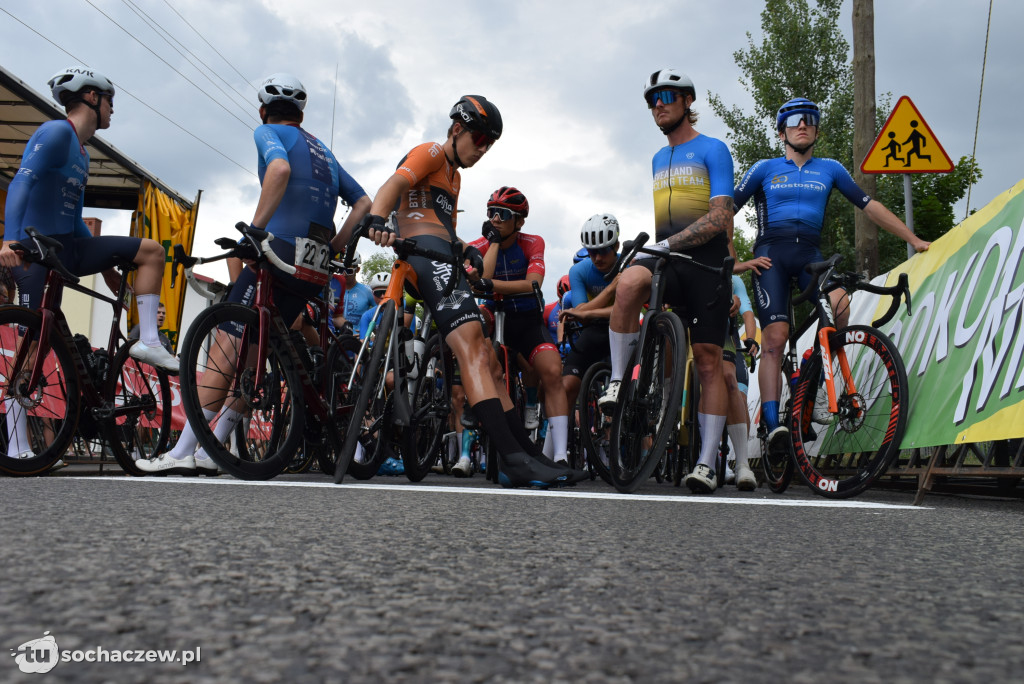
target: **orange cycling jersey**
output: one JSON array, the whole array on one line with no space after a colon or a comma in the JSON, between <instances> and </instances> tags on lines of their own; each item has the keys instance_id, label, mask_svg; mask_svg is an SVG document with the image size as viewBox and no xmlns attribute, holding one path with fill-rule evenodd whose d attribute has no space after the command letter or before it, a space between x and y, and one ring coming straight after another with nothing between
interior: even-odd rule
<instances>
[{"instance_id":1,"label":"orange cycling jersey","mask_svg":"<svg viewBox=\"0 0 1024 684\"><path fill-rule=\"evenodd\" d=\"M460 186L460 174L448 160L441 145L437 143L424 143L412 149L399 163L396 173L407 179L412 187L399 198L396 208L399 235L404 227L423 223L434 224L444 228L454 239L455 231L457 203Z\"/></svg>"}]
</instances>

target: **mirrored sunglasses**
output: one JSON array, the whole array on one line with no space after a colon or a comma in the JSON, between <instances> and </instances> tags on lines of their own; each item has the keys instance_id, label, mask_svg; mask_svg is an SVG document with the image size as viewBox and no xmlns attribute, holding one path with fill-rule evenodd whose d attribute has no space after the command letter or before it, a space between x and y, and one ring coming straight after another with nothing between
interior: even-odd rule
<instances>
[{"instance_id":1,"label":"mirrored sunglasses","mask_svg":"<svg viewBox=\"0 0 1024 684\"><path fill-rule=\"evenodd\" d=\"M663 104L668 105L672 104L678 99L682 97L682 93L678 91L670 89L648 92L647 99L649 108L654 108L656 105L656 101L660 99Z\"/></svg>"},{"instance_id":2,"label":"mirrored sunglasses","mask_svg":"<svg viewBox=\"0 0 1024 684\"><path fill-rule=\"evenodd\" d=\"M507 208L501 207L488 207L487 212L488 219L497 216L500 221L506 221L515 216L520 215Z\"/></svg>"},{"instance_id":3,"label":"mirrored sunglasses","mask_svg":"<svg viewBox=\"0 0 1024 684\"><path fill-rule=\"evenodd\" d=\"M818 126L820 119L820 115L813 113L795 113L785 117L784 121L786 128L794 128L798 127L801 121L805 122L807 126L814 127Z\"/></svg>"}]
</instances>

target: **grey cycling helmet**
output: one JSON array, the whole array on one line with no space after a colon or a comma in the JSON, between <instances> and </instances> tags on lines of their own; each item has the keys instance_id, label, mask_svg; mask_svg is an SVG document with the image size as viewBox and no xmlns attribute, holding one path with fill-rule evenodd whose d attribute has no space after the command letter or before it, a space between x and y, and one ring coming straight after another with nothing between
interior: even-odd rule
<instances>
[{"instance_id":1,"label":"grey cycling helmet","mask_svg":"<svg viewBox=\"0 0 1024 684\"><path fill-rule=\"evenodd\" d=\"M66 68L49 79L48 83L53 97L60 105L65 106L62 96L68 94L74 94L86 89L92 88L110 96L115 95L115 87L109 78L95 70L85 66L77 65Z\"/></svg>"},{"instance_id":2,"label":"grey cycling helmet","mask_svg":"<svg viewBox=\"0 0 1024 684\"><path fill-rule=\"evenodd\" d=\"M294 104L300 111L304 109L307 98L306 89L299 79L289 73L274 73L263 81L259 89L259 101L266 106L275 101L285 101Z\"/></svg>"},{"instance_id":3,"label":"grey cycling helmet","mask_svg":"<svg viewBox=\"0 0 1024 684\"><path fill-rule=\"evenodd\" d=\"M696 94L695 87L691 79L683 72L672 69L663 69L653 73L645 82L644 97L645 101L647 100L649 93L667 88L677 89L690 95L696 101Z\"/></svg>"},{"instance_id":4,"label":"grey cycling helmet","mask_svg":"<svg viewBox=\"0 0 1024 684\"><path fill-rule=\"evenodd\" d=\"M611 214L606 213L593 215L585 222L581 231L581 241L586 249L601 249L615 245L619 239L619 225L617 219Z\"/></svg>"}]
</instances>

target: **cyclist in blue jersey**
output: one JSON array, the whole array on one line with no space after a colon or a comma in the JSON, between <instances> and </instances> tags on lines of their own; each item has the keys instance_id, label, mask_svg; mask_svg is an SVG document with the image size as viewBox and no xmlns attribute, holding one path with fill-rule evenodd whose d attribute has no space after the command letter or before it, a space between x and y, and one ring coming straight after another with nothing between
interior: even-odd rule
<instances>
[{"instance_id":1,"label":"cyclist in blue jersey","mask_svg":"<svg viewBox=\"0 0 1024 684\"><path fill-rule=\"evenodd\" d=\"M165 262L165 250L152 239L114 236L93 236L82 219L90 158L84 145L98 130L110 127L115 89L108 77L86 67L74 66L60 72L48 81L54 99L67 110L67 119L45 122L29 139L21 166L9 186L5 212L6 232L0 256L0 264L13 268L22 305L34 309L40 305L48 269L40 263L21 268L21 257L8 246L16 241L32 246L24 228L34 227L44 234L58 239L63 245L58 257L71 272L79 276L101 273L109 287L116 292L121 279L114 266L123 260L138 265L134 282L134 290L140 318L140 342L132 345L131 356L175 374L179 371L177 359L160 344L157 320L161 285Z\"/></svg>"},{"instance_id":2,"label":"cyclist in blue jersey","mask_svg":"<svg viewBox=\"0 0 1024 684\"><path fill-rule=\"evenodd\" d=\"M563 307L564 303L564 298L569 290L569 280L568 275L564 275L559 279L556 289L556 300L545 306L543 317L549 336L553 343L557 345L561 344L561 328L559 318L559 314Z\"/></svg>"},{"instance_id":3,"label":"cyclist in blue jersey","mask_svg":"<svg viewBox=\"0 0 1024 684\"><path fill-rule=\"evenodd\" d=\"M655 72L645 81L644 98L656 123L669 143L655 154L652 164L657 248L685 253L705 265L720 267L729 255L729 234L733 217L733 161L725 143L701 134L694 127L698 117L691 107L697 95L691 78L670 68ZM697 371L702 389L698 418L702 435L720 435L724 429L728 399L722 371L722 346L725 338L731 301L720 296L713 307L706 306L716 285L708 282L709 274L674 259L665 268L667 302L685 313L680 317L689 328ZM610 321L611 376L608 390L599 401L604 411L611 413L618 398L619 386L639 334L639 313L650 295L652 276L657 258L640 258L620 274ZM695 470L684 480L691 491L711 493L716 487L717 439L705 438Z\"/></svg>"},{"instance_id":4,"label":"cyclist in blue jersey","mask_svg":"<svg viewBox=\"0 0 1024 684\"><path fill-rule=\"evenodd\" d=\"M293 322L304 309L308 300L318 295L329 276L321 259L312 264L302 258L311 249L318 252L326 246L333 252L339 251L347 242L354 227L367 212L371 203L363 190L341 166L325 144L301 128L307 93L301 82L291 74L277 73L267 78L258 89L260 119L264 122L253 133L259 157L258 170L262 190L250 225L270 231L275 237L270 247L285 262L301 269L293 276L270 265L274 278L273 299L284 321ZM173 449L151 460L138 462L140 469L159 474L217 474L217 467L202 449L193 455L198 441L191 425L186 425ZM200 384L200 403L208 408L222 404L221 410L203 409L206 417L214 426L214 435L223 442L242 418L243 401L223 402L231 378L228 373L219 372L218 383L206 376ZM226 300L250 304L255 294L257 273L247 266L241 272ZM233 368L235 359L226 357L234 345L227 341L214 347L223 358L210 358L210 368ZM335 213L339 196L352 208L340 231L332 237ZM231 336L227 330L220 330L217 335Z\"/></svg>"},{"instance_id":5,"label":"cyclist in blue jersey","mask_svg":"<svg viewBox=\"0 0 1024 684\"><path fill-rule=\"evenodd\" d=\"M789 332L788 311L791 283L794 279L802 290L812 277L803 270L806 265L824 259L819 248L826 204L833 188L837 189L852 203L883 229L906 241L918 252L926 251L930 244L913 234L905 224L882 204L866 195L840 163L832 159L813 157L821 116L820 110L815 103L805 98L795 98L782 105L776 116L776 132L785 152L783 157L760 160L747 171L733 194L737 211L753 196L758 227L753 256L770 258L771 266L752 277L763 331L762 357L758 377L762 403L762 419L769 431L769 448L775 451L788 450L788 430L779 424L778 410L782 356ZM843 327L848 321L849 303L844 291L836 290L831 295L838 326Z\"/></svg>"},{"instance_id":6,"label":"cyclist in blue jersey","mask_svg":"<svg viewBox=\"0 0 1024 684\"><path fill-rule=\"evenodd\" d=\"M604 277L613 270L617 262L620 230L618 222L614 215L607 213L592 215L584 224L581 231L581 241L589 256L573 266L569 271L570 294L575 305L563 309L561 319L573 318L580 321L583 327L567 355L564 363L562 380L570 406L574 406L580 389L582 376L591 365L608 360L610 352L608 323L612 310L612 301L596 300L597 296L610 287Z\"/></svg>"},{"instance_id":7,"label":"cyclist in blue jersey","mask_svg":"<svg viewBox=\"0 0 1024 684\"><path fill-rule=\"evenodd\" d=\"M361 256L356 252L351 266L340 281L336 275L332 280L331 285L336 300L336 304L331 320L336 330L347 331L351 328L353 333L358 332L358 326L362 317L365 312L374 308L376 304L370 287L358 281L357 276L361 268Z\"/></svg>"},{"instance_id":8,"label":"cyclist in blue jersey","mask_svg":"<svg viewBox=\"0 0 1024 684\"><path fill-rule=\"evenodd\" d=\"M106 76L85 66L72 66L54 75L48 82L53 98L67 111L67 119L44 122L29 139L18 171L8 187L5 210L5 233L0 255L0 266L9 269L17 283L21 305L33 309L40 307L49 269L38 262L23 266L21 255L10 247L13 241L34 248L25 228L32 227L63 244L58 257L67 269L80 277L101 272L108 287L117 292L120 286L120 275L114 267L120 262L131 262L137 266L133 288L140 319L139 341L130 348L131 357L174 374L178 372L178 359L161 345L157 317L166 251L153 239L116 236L93 236L82 219L90 159L84 144L99 130L110 127L113 111L114 85ZM7 454L9 458L28 458L34 455L29 442L27 421L22 419L25 408L12 400L4 400L7 429Z\"/></svg>"}]
</instances>

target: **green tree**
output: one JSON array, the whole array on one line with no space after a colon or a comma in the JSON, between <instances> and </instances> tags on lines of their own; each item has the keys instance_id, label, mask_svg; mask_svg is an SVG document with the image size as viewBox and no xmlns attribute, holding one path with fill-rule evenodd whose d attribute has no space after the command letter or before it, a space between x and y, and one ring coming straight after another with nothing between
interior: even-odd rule
<instances>
[{"instance_id":1,"label":"green tree","mask_svg":"<svg viewBox=\"0 0 1024 684\"><path fill-rule=\"evenodd\" d=\"M371 278L376 274L382 272L391 272L395 258L394 254L389 255L383 252L375 252L362 262L361 273L361 278L364 284L369 284Z\"/></svg>"},{"instance_id":2,"label":"green tree","mask_svg":"<svg viewBox=\"0 0 1024 684\"><path fill-rule=\"evenodd\" d=\"M822 124L814 151L815 156L835 158L849 168L853 168L853 71L849 56L850 48L838 26L842 0L817 0L812 4L806 0L767 0L761 15L762 34L760 44L747 32L747 49L734 52L734 59L742 72L740 82L754 99L752 114L735 105L727 106L719 95L709 94L710 107L731 129L726 135L736 163L737 181L756 161L785 154L773 130L777 108L792 97L806 97L816 102L822 111ZM913 174L915 230L926 239L934 239L954 227L953 205L965 195L968 186L980 177L980 171L970 159L963 157L952 174ZM821 247L823 254L842 253L848 266L854 264L854 207L838 193L832 193L826 211ZM904 219L903 180L897 174L888 174L879 178L878 200ZM906 259L906 244L880 230L880 266L886 270ZM891 96L882 95L876 116L876 131L881 128L888 113Z\"/></svg>"}]
</instances>

